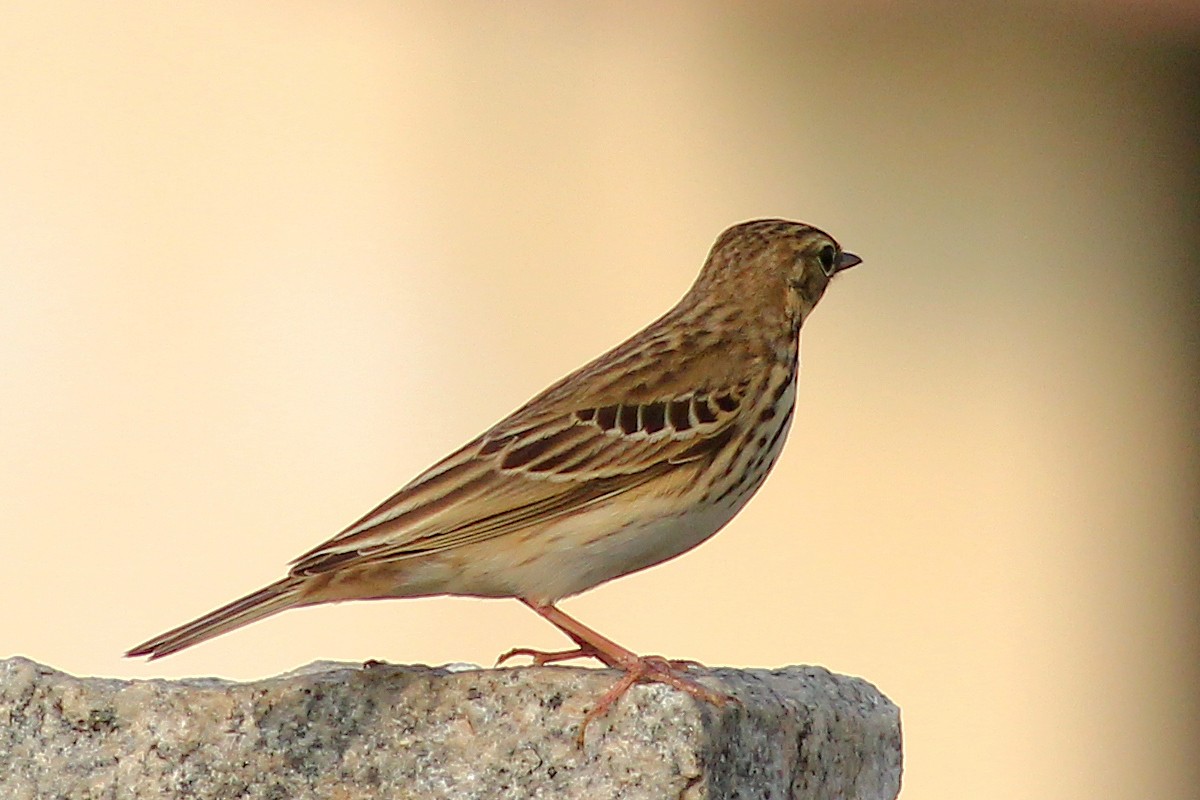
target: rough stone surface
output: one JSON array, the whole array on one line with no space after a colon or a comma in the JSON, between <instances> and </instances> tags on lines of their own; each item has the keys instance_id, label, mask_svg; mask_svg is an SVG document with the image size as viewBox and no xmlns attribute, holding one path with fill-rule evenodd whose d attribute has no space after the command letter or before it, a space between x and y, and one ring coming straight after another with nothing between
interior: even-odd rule
<instances>
[{"instance_id":1,"label":"rough stone surface","mask_svg":"<svg viewBox=\"0 0 1200 800\"><path fill-rule=\"evenodd\" d=\"M607 714L590 725L582 750L575 739L583 713L616 679L614 671L567 668L457 669L320 662L276 678L246 683L209 679L137 681L73 677L21 657L0 661L0 796L6 800L188 798L379 800L385 798L689 798L894 798L900 789L901 745L898 708L867 682L811 667L700 671L701 680L736 697L740 703L714 709L663 685L636 686Z\"/></svg>"}]
</instances>

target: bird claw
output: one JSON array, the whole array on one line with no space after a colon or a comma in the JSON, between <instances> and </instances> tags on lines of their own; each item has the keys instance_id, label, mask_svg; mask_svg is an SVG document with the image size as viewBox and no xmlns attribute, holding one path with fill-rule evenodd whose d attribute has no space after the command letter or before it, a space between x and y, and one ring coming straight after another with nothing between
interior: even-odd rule
<instances>
[{"instance_id":1,"label":"bird claw","mask_svg":"<svg viewBox=\"0 0 1200 800\"><path fill-rule=\"evenodd\" d=\"M515 657L526 656L531 658L535 666L541 666L571 659L593 657L600 658L599 654L591 650L581 647L570 650L558 651L541 651L530 648L521 647L512 649L504 653L497 658L495 665L498 666Z\"/></svg>"},{"instance_id":2,"label":"bird claw","mask_svg":"<svg viewBox=\"0 0 1200 800\"><path fill-rule=\"evenodd\" d=\"M597 700L595 705L585 714L575 741L580 748L584 746L587 727L593 721L604 715L628 690L638 683L662 683L684 692L699 700L721 708L730 702L739 703L735 697L713 690L682 674L704 666L698 662L689 660L672 660L659 656L634 657L621 663L586 644L574 649L561 651L541 651L531 648L514 648L500 655L496 662L497 667L514 657L529 656L537 667L572 659L592 657L602 661L608 666L623 671L621 678Z\"/></svg>"},{"instance_id":3,"label":"bird claw","mask_svg":"<svg viewBox=\"0 0 1200 800\"><path fill-rule=\"evenodd\" d=\"M581 749L584 745L587 727L594 720L602 716L636 683L663 683L688 694L696 699L721 708L730 703L740 704L736 697L704 687L697 681L679 674L693 668L703 666L693 661L674 661L658 656L645 656L620 666L625 675L596 701L596 705L585 714L576 738L576 743Z\"/></svg>"}]
</instances>

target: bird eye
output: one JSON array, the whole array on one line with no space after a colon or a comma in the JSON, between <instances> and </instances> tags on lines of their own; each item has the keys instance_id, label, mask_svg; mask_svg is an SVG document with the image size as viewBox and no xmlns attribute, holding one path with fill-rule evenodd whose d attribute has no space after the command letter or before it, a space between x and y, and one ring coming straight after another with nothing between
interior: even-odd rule
<instances>
[{"instance_id":1,"label":"bird eye","mask_svg":"<svg viewBox=\"0 0 1200 800\"><path fill-rule=\"evenodd\" d=\"M819 252L818 257L824 274L828 277L834 273L837 260L837 253L835 248L831 245L825 245Z\"/></svg>"}]
</instances>

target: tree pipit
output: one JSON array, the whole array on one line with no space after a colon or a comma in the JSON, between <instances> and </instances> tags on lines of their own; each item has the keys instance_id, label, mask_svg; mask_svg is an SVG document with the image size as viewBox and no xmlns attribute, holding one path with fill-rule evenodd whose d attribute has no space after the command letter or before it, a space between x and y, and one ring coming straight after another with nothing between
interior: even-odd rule
<instances>
[{"instance_id":1,"label":"tree pipit","mask_svg":"<svg viewBox=\"0 0 1200 800\"><path fill-rule=\"evenodd\" d=\"M126 655L159 658L289 608L347 600L452 595L518 598L569 637L577 648L552 654L519 648L501 657L523 654L542 664L590 656L626 674L586 715L580 732L637 681L663 682L714 704L728 699L688 677L682 663L634 654L559 610L554 603L607 581L663 562L692 549L722 528L761 486L780 453L793 418L801 328L834 275L861 262L824 232L803 223L767 218L732 226L718 237L696 282L673 309L625 342L563 378L466 445L435 464L345 530L296 559L283 579L133 648Z\"/></svg>"}]
</instances>

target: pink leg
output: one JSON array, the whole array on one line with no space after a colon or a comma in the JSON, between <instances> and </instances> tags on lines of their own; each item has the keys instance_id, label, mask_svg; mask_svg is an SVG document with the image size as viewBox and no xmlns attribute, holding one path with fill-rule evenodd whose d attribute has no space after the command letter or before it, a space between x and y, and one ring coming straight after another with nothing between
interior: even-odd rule
<instances>
[{"instance_id":1,"label":"pink leg","mask_svg":"<svg viewBox=\"0 0 1200 800\"><path fill-rule=\"evenodd\" d=\"M686 666L695 662L672 662L657 656L641 657L574 619L551 604L541 605L522 599L525 604L560 630L578 645L577 649L550 653L523 648L515 649L501 656L500 662L516 655L530 655L538 665L582 657L594 657L609 667L622 670L626 674L597 703L586 715L580 728L579 741L581 746L588 723L604 714L630 687L639 682L662 682L687 693L700 700L722 707L733 698L712 690L685 676Z\"/></svg>"},{"instance_id":2,"label":"pink leg","mask_svg":"<svg viewBox=\"0 0 1200 800\"><path fill-rule=\"evenodd\" d=\"M606 655L595 648L587 641L570 630L565 629L559 626L552 620L550 621L577 644L577 648L569 650L548 652L527 648L514 648L501 655L496 662L497 666L516 656L530 656L537 666L578 658L596 658L609 667L619 668L619 664ZM529 607L541 614L539 607L527 601L521 600Z\"/></svg>"}]
</instances>

